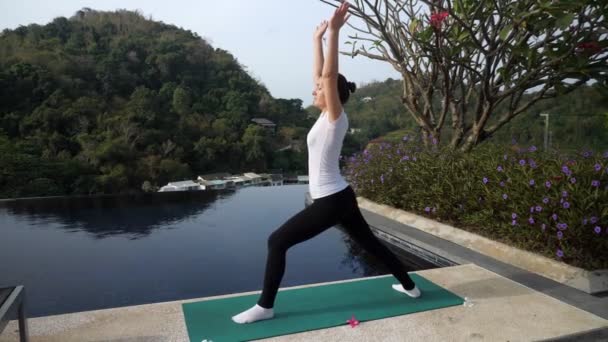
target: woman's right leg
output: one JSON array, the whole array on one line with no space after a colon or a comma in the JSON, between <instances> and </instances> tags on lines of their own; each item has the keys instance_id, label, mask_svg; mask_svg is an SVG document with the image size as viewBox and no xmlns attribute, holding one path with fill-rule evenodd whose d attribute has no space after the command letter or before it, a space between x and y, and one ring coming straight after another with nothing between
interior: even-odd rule
<instances>
[{"instance_id":1,"label":"woman's right leg","mask_svg":"<svg viewBox=\"0 0 608 342\"><path fill-rule=\"evenodd\" d=\"M415 289L416 285L408 274L406 266L375 236L362 214L358 206L356 195L353 190L350 187L344 202L344 216L340 219L340 223L351 237L363 248L368 252L378 258L391 272L400 282L405 290L410 291Z\"/></svg>"}]
</instances>

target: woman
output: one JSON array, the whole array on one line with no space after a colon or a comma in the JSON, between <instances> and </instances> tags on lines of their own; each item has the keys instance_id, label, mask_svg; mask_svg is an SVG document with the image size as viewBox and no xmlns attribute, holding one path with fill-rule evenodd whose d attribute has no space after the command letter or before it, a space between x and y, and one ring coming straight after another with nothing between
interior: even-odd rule
<instances>
[{"instance_id":1,"label":"woman","mask_svg":"<svg viewBox=\"0 0 608 342\"><path fill-rule=\"evenodd\" d=\"M355 84L346 80L344 76L338 73L338 41L339 31L349 17L347 2L343 2L328 22L324 21L318 26L314 35L314 78L316 87L313 92L314 103L322 112L318 119L309 132L307 138L309 153L309 187L313 203L286 221L281 227L271 234L268 240L268 254L263 291L257 305L231 318L237 323L249 323L274 317L273 306L285 269L286 253L289 248L297 244L310 239L337 224L342 225L350 236L366 250L380 259L392 272L401 284L392 285L394 289L415 298L420 296L420 292L398 259L374 235L360 212L354 191L339 173L339 157L344 137L348 128L348 119L341 106L348 100L350 93L355 91ZM328 29L328 51L325 63L322 48L322 37Z\"/></svg>"}]
</instances>

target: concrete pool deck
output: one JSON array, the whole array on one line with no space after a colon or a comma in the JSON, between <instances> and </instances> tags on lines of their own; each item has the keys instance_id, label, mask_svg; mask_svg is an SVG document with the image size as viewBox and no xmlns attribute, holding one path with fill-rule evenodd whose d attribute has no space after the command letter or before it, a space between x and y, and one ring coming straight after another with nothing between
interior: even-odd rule
<instances>
[{"instance_id":1,"label":"concrete pool deck","mask_svg":"<svg viewBox=\"0 0 608 342\"><path fill-rule=\"evenodd\" d=\"M475 341L542 341L569 335L572 341L597 340L607 337L608 321L602 318L527 287L473 264L463 265L415 272L470 301L464 305L364 322L352 329L347 323L342 326L268 338L262 341ZM258 291L187 300L75 313L29 319L30 341L59 342L102 342L140 342L188 341L187 333L181 303L259 293ZM18 341L16 321L11 321L0 338L0 342ZM322 284L311 284L292 288L317 286Z\"/></svg>"}]
</instances>

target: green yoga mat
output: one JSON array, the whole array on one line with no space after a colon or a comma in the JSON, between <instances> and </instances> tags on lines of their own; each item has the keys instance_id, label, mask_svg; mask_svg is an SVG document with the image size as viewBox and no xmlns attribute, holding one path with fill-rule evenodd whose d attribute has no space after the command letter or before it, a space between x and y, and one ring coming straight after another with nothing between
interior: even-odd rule
<instances>
[{"instance_id":1,"label":"green yoga mat","mask_svg":"<svg viewBox=\"0 0 608 342\"><path fill-rule=\"evenodd\" d=\"M182 304L189 337L191 342L211 341L215 342L238 341L246 341L344 325L348 325L347 321L353 316L363 325L367 321L464 304L463 299L422 277L415 274L410 275L424 294L419 298L413 299L402 293L395 291L390 285L399 283L393 275L340 283L279 291L275 301L274 318L247 324L238 324L232 321L231 317L250 308L258 302L259 294L209 300Z\"/></svg>"}]
</instances>

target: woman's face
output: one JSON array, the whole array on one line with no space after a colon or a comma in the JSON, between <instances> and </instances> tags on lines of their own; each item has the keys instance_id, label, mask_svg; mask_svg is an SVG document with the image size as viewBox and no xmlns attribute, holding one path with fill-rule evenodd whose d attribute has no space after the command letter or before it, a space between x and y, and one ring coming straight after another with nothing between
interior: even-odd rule
<instances>
[{"instance_id":1,"label":"woman's face","mask_svg":"<svg viewBox=\"0 0 608 342\"><path fill-rule=\"evenodd\" d=\"M313 105L319 109L324 110L326 106L324 92L322 88L321 82L317 82L315 86L315 88L312 93L313 97Z\"/></svg>"}]
</instances>

